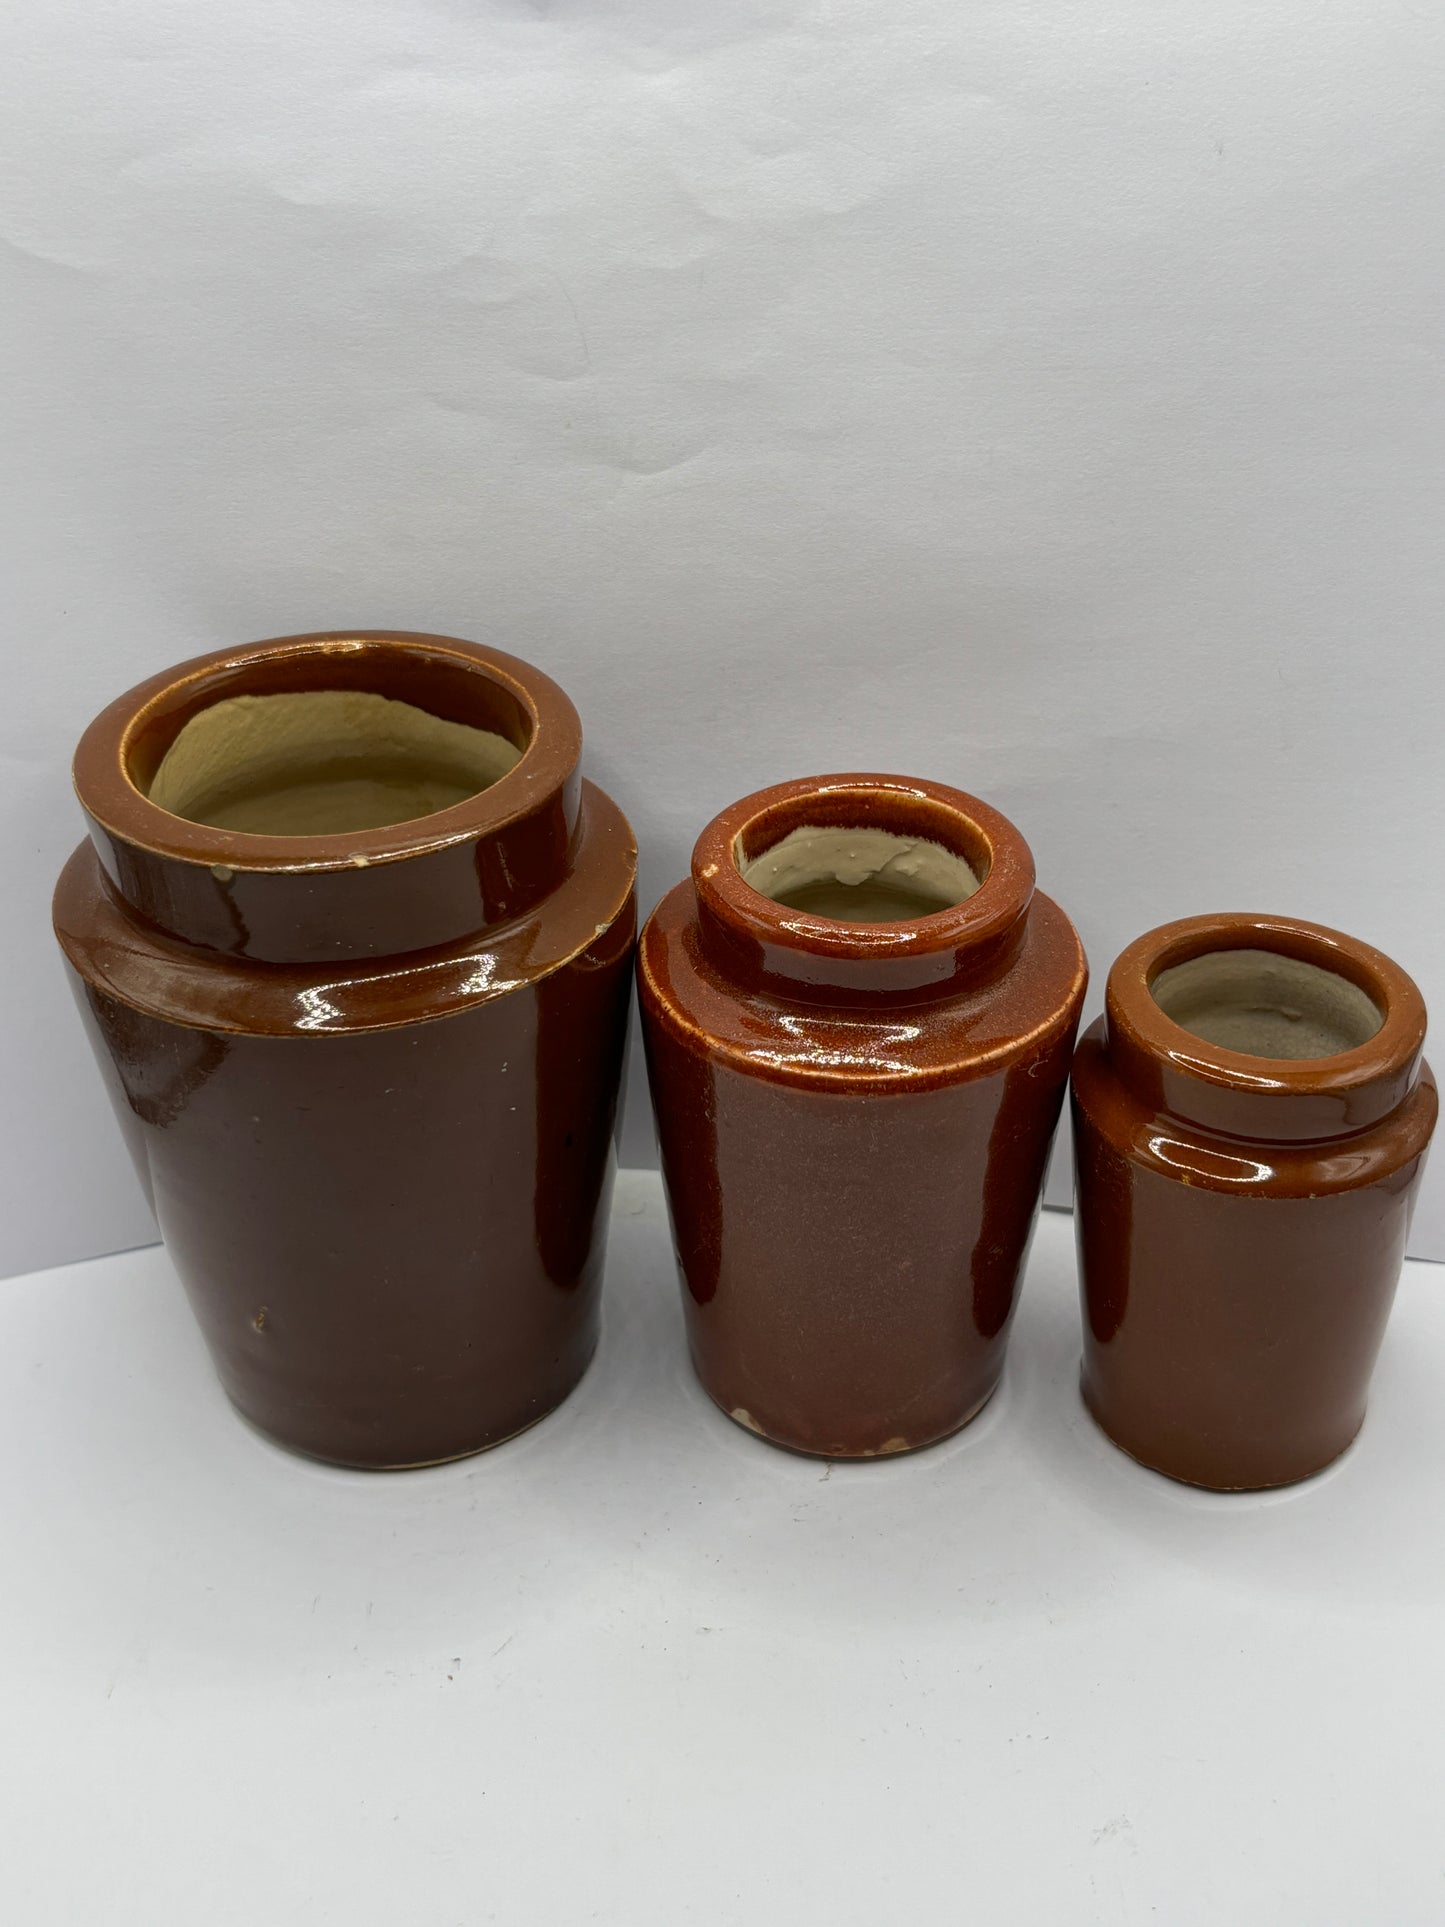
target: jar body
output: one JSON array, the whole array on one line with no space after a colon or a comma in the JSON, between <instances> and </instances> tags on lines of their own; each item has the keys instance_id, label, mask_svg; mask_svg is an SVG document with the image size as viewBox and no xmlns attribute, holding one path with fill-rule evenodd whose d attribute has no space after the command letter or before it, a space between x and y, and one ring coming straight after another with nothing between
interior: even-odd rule
<instances>
[{"instance_id":1,"label":"jar body","mask_svg":"<svg viewBox=\"0 0 1445 1927\"><path fill-rule=\"evenodd\" d=\"M1070 922L1046 897L1034 896L1006 969L939 999L822 1003L806 993L777 994L730 972L728 957L699 940L697 891L685 882L662 900L638 945L644 1039L693 1362L705 1390L727 1415L779 1445L826 1457L868 1457L920 1448L966 1425L996 1388L1066 1077L1086 976L1081 950Z\"/></svg>"},{"instance_id":2,"label":"jar body","mask_svg":"<svg viewBox=\"0 0 1445 1927\"><path fill-rule=\"evenodd\" d=\"M1310 1065L1242 1059L1238 1093L1217 1082L1207 1096L1233 1130L1205 1128L1178 1106L1182 1084L1140 1089L1141 1051L1121 1070L1111 1018L1127 1028L1131 1012L1112 1003L1109 1016L1095 1021L1078 1044L1072 1089L1083 1332L1082 1393L1088 1409L1109 1437L1142 1463L1179 1480L1216 1489L1255 1489L1293 1483L1324 1468L1349 1446L1363 1423L1369 1384L1393 1300L1438 1098L1428 1067L1402 1060L1399 1099L1359 1128L1319 1137L1308 1124L1297 1137L1250 1129L1248 1064L1261 1088L1273 1069L1298 1080L1297 1104L1320 1101L1307 1087ZM1285 1131L1289 1129L1291 1092L1266 1092ZM1233 1120L1222 1107L1232 1101L1243 1107Z\"/></svg>"},{"instance_id":3,"label":"jar body","mask_svg":"<svg viewBox=\"0 0 1445 1927\"><path fill-rule=\"evenodd\" d=\"M59 883L54 914L74 989L128 1146L227 1393L244 1415L280 1443L335 1463L380 1468L432 1463L474 1452L520 1431L553 1408L579 1380L594 1349L635 922L633 839L622 816L601 792L584 783L576 794L566 866L522 913L447 945L389 955L281 961L224 954L157 928L122 894L92 843L77 849ZM236 865L248 854L244 837L229 852ZM345 901L333 927L345 937Z\"/></svg>"}]
</instances>

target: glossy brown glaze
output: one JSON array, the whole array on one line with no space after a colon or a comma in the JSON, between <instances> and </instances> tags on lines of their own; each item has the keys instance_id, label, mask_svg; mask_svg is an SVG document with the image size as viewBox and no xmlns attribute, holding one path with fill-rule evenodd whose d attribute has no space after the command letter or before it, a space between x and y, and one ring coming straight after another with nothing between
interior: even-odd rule
<instances>
[{"instance_id":1,"label":"glossy brown glaze","mask_svg":"<svg viewBox=\"0 0 1445 1927\"><path fill-rule=\"evenodd\" d=\"M1438 1108L1434 1080L1421 1058L1426 1016L1419 992L1403 971L1371 947L1324 927L1272 917L1231 915L1187 919L1146 934L1124 951L1109 974L1105 1014L1081 1038L1073 1075L1086 1404L1107 1435L1140 1461L1179 1480L1223 1490L1288 1485L1321 1469L1346 1449L1363 1422L1368 1386L1396 1288L1416 1189ZM1209 1043L1164 1014L1151 989L1166 969L1232 949L1266 951L1329 971L1362 989L1384 1017L1375 1035L1351 1049L1316 1059L1263 1057Z\"/></svg>"},{"instance_id":2,"label":"glossy brown glaze","mask_svg":"<svg viewBox=\"0 0 1445 1927\"><path fill-rule=\"evenodd\" d=\"M695 847L691 877L662 900L638 946L644 1034L693 1360L707 1393L738 1423L799 1452L864 1458L921 1447L963 1426L995 1391L1083 996L1087 969L1073 925L1048 898L1034 893L1033 861L1017 830L988 806L945 786L887 776L841 775L785 784L744 799L710 823ZM873 826L940 844L968 859L985 880L964 902L906 922L852 923L792 910L751 888L738 869L803 825Z\"/></svg>"},{"instance_id":3,"label":"glossy brown glaze","mask_svg":"<svg viewBox=\"0 0 1445 1927\"><path fill-rule=\"evenodd\" d=\"M55 925L126 1140L227 1391L244 1414L283 1444L338 1463L381 1468L437 1462L494 1444L546 1415L578 1381L593 1351L635 920L635 843L620 811L577 772L582 738L573 706L549 678L504 653L448 638L354 632L278 639L202 658L143 684L106 710L81 740L74 778L92 833L66 865L55 896ZM492 787L428 817L347 835L268 837L211 828L162 811L143 793L167 748L188 718L226 696L335 688L370 690L504 735L524 753Z\"/></svg>"}]
</instances>

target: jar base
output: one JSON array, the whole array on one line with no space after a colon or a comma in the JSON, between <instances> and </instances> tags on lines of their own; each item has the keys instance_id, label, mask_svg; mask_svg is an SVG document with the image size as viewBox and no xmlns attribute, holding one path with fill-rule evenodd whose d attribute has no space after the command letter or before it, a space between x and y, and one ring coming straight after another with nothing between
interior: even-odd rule
<instances>
[{"instance_id":1,"label":"jar base","mask_svg":"<svg viewBox=\"0 0 1445 1927\"><path fill-rule=\"evenodd\" d=\"M699 1375L695 1373L702 1388L716 1408L736 1426L769 1446L806 1459L845 1463L863 1463L912 1456L945 1442L967 1428L991 1402L1002 1382L1002 1373L963 1417L930 1436L915 1440L890 1440L880 1447L860 1450L829 1449L798 1443L767 1430L744 1408L730 1408L715 1396Z\"/></svg>"},{"instance_id":2,"label":"jar base","mask_svg":"<svg viewBox=\"0 0 1445 1927\"><path fill-rule=\"evenodd\" d=\"M1118 1436L1101 1417L1090 1398L1087 1387L1081 1377L1080 1401L1089 1417L1106 1440L1119 1451L1145 1469L1191 1489L1227 1493L1247 1493L1280 1490L1305 1483L1323 1473L1339 1462L1355 1443L1363 1426L1363 1417L1347 1440L1327 1456L1305 1468L1280 1475L1263 1475L1249 1478L1213 1479L1176 1469L1141 1447L1137 1448Z\"/></svg>"},{"instance_id":3,"label":"jar base","mask_svg":"<svg viewBox=\"0 0 1445 1927\"><path fill-rule=\"evenodd\" d=\"M596 1356L595 1344L574 1378L551 1403L519 1425L497 1435L432 1457L394 1460L363 1459L327 1453L282 1436L250 1415L227 1390L227 1400L238 1419L267 1443L306 1461L362 1473L403 1473L432 1469L483 1455L525 1435L559 1411L581 1385Z\"/></svg>"}]
</instances>

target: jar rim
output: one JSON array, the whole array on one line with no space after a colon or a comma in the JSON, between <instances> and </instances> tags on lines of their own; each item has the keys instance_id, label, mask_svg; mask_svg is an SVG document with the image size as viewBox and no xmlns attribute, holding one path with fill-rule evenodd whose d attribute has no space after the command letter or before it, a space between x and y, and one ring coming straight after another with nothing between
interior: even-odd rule
<instances>
[{"instance_id":1,"label":"jar rim","mask_svg":"<svg viewBox=\"0 0 1445 1927\"><path fill-rule=\"evenodd\" d=\"M1249 1130L1288 1138L1330 1135L1331 1130L1363 1128L1396 1108L1413 1081L1427 1025L1423 996L1406 971L1372 946L1331 927L1275 915L1239 912L1199 915L1160 926L1136 938L1119 954L1108 975L1105 1000L1109 1049L1122 1074L1164 1108L1212 1128ZM1246 1053L1208 1041L1180 1024L1156 1001L1153 986L1165 971L1200 957L1230 950L1263 950L1328 971L1363 990L1383 1016L1377 1031L1363 1041L1325 1057L1277 1058Z\"/></svg>"},{"instance_id":2,"label":"jar rim","mask_svg":"<svg viewBox=\"0 0 1445 1927\"><path fill-rule=\"evenodd\" d=\"M87 815L111 835L166 862L264 872L322 872L401 860L488 837L536 810L539 801L569 782L581 758L581 725L574 706L560 687L542 672L505 652L461 639L418 632L354 629L268 638L196 657L139 683L107 706L84 731L72 763L75 792ZM445 679L460 688L464 677L484 683L525 722L527 739L514 766L487 787L440 811L367 830L283 835L219 828L182 817L151 801L135 775L137 760L155 762L193 716L230 697L344 688L386 694L428 710L427 685Z\"/></svg>"},{"instance_id":3,"label":"jar rim","mask_svg":"<svg viewBox=\"0 0 1445 1927\"><path fill-rule=\"evenodd\" d=\"M761 978L805 988L809 994L938 992L1004 963L1016 943L1034 890L1034 863L1026 841L1011 821L980 799L941 783L889 774L850 772L795 779L752 792L718 814L702 831L693 850L691 872L704 929ZM916 918L887 923L851 922L795 909L760 892L744 878L739 858L753 859L799 827L882 828L944 845L982 874L977 888L958 902Z\"/></svg>"}]
</instances>

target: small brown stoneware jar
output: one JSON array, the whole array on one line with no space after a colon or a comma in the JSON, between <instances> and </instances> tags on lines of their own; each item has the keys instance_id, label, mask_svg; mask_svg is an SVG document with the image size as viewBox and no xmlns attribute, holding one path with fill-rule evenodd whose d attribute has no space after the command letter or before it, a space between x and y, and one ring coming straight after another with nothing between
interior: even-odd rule
<instances>
[{"instance_id":1,"label":"small brown stoneware jar","mask_svg":"<svg viewBox=\"0 0 1445 1927\"><path fill-rule=\"evenodd\" d=\"M693 1359L703 1386L726 1414L776 1443L822 1457L863 1458L922 1447L966 1425L995 1390L1086 984L1086 962L1069 918L1035 889L1032 856L1017 829L984 803L941 784L869 774L820 777L763 790L726 809L700 835L689 878L662 900L639 941L639 982L649 1069Z\"/></svg>"},{"instance_id":2,"label":"small brown stoneware jar","mask_svg":"<svg viewBox=\"0 0 1445 1927\"><path fill-rule=\"evenodd\" d=\"M209 655L158 676L118 699L84 734L74 768L91 835L65 867L55 897L55 926L129 1147L228 1394L257 1427L296 1450L352 1466L397 1468L463 1456L515 1434L551 1410L576 1384L592 1355L635 922L633 836L615 804L579 776L581 730L571 702L544 674L501 652L441 636L353 632L283 638Z\"/></svg>"},{"instance_id":3,"label":"small brown stoneware jar","mask_svg":"<svg viewBox=\"0 0 1445 1927\"><path fill-rule=\"evenodd\" d=\"M1072 1078L1084 1319L1083 1399L1105 1433L1137 1460L1182 1481L1221 1490L1288 1485L1322 1469L1346 1449L1362 1425L1369 1382L1395 1291L1414 1199L1437 1111L1436 1083L1421 1059L1426 1013L1418 988L1396 964L1364 943L1314 924L1246 914L1189 918L1149 932L1124 950L1108 976L1106 1012L1081 1039Z\"/></svg>"}]
</instances>

